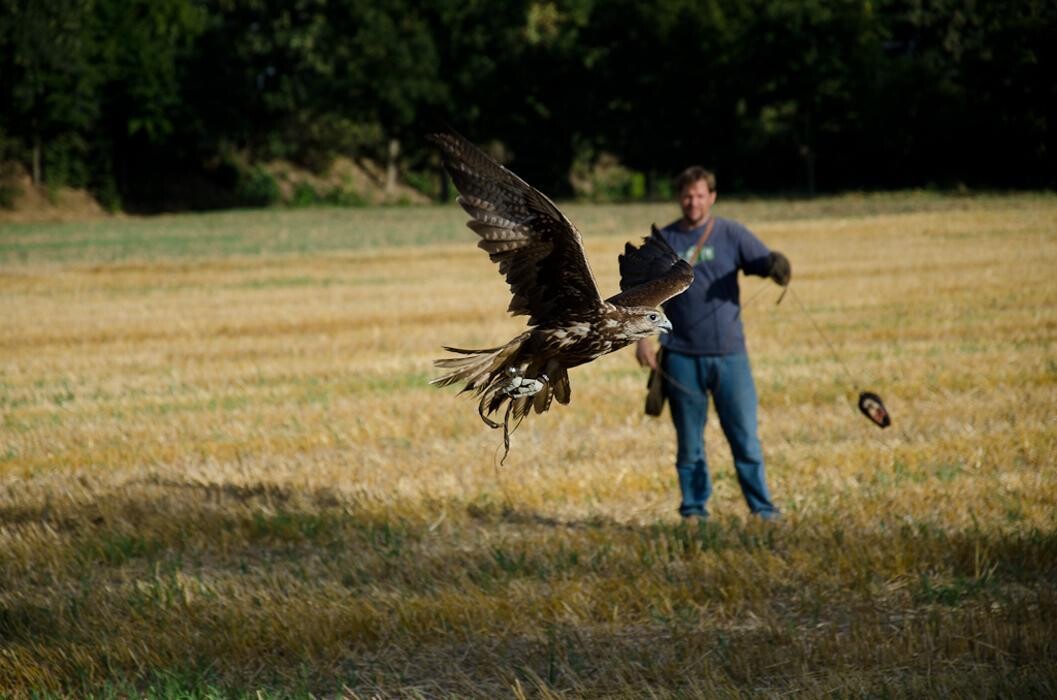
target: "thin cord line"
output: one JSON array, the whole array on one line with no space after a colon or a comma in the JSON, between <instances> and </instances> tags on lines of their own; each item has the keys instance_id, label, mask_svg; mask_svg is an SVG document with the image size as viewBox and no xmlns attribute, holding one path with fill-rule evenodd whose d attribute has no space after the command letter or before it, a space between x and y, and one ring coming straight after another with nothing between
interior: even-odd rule
<instances>
[{"instance_id":1,"label":"thin cord line","mask_svg":"<svg viewBox=\"0 0 1057 700\"><path fill-rule=\"evenodd\" d=\"M852 384L855 391L861 392L861 388L855 380L847 366L837 353L832 343L815 320L807 310L794 290L790 286L785 289L792 291L792 295L796 303L805 316L809 319L816 330L826 343L834 357L845 373ZM899 432L907 443L911 442L910 437L902 427L899 427ZM887 414L887 407L885 411Z\"/></svg>"},{"instance_id":2,"label":"thin cord line","mask_svg":"<svg viewBox=\"0 0 1057 700\"><path fill-rule=\"evenodd\" d=\"M855 380L853 375L840 357L832 343L823 331L812 315L809 313L797 294L790 285L786 289L791 292L794 300L800 309L811 322L815 329L825 342L833 356L841 367L857 392L859 389L858 383Z\"/></svg>"},{"instance_id":3,"label":"thin cord line","mask_svg":"<svg viewBox=\"0 0 1057 700\"><path fill-rule=\"evenodd\" d=\"M791 292L794 299L800 310L809 320L827 345L830 351L857 392L859 389L858 384L848 368L838 355L834 346L818 324L808 311L790 284L786 285L776 303L780 304L787 292ZM688 395L708 399L707 394L687 387L679 382L661 368L658 362L657 371L668 381ZM758 290L739 306L739 313L766 290L767 286L761 286Z\"/></svg>"},{"instance_id":4,"label":"thin cord line","mask_svg":"<svg viewBox=\"0 0 1057 700\"><path fill-rule=\"evenodd\" d=\"M740 316L744 308L748 306L767 289L767 285L761 285L749 298L743 301L739 301L735 318ZM694 329L701 323L715 315L723 306L715 306L712 310L692 323L686 330L688 331Z\"/></svg>"},{"instance_id":5,"label":"thin cord line","mask_svg":"<svg viewBox=\"0 0 1057 700\"><path fill-rule=\"evenodd\" d=\"M708 396L707 394L685 386L676 380L669 374L661 368L659 361L656 370L658 372L669 382L682 391L693 397L708 400Z\"/></svg>"},{"instance_id":6,"label":"thin cord line","mask_svg":"<svg viewBox=\"0 0 1057 700\"><path fill-rule=\"evenodd\" d=\"M786 285L778 299L776 305L781 303L787 293L791 291L797 305L800 310L808 319L826 344L835 359L852 385L855 391L860 391L860 387L848 367L841 358L832 342L815 319L809 312L791 285ZM661 368L659 362L656 370L668 382L688 395L708 401L708 394L696 390L682 384ZM748 305L764 291L765 287L761 288L742 304L740 305L738 313L741 314L741 309ZM900 432L906 441L910 443L910 438L901 427Z\"/></svg>"},{"instance_id":7,"label":"thin cord line","mask_svg":"<svg viewBox=\"0 0 1057 700\"><path fill-rule=\"evenodd\" d=\"M691 396L708 401L708 394L688 387L679 382L668 373L662 369L659 361L656 370L668 381L683 392ZM763 293L768 289L767 285L761 285L750 297L738 304L737 316ZM716 307L710 313L694 322L690 328L693 328L716 313L720 307ZM778 303L783 299L780 295ZM783 291L782 296L786 293Z\"/></svg>"}]
</instances>

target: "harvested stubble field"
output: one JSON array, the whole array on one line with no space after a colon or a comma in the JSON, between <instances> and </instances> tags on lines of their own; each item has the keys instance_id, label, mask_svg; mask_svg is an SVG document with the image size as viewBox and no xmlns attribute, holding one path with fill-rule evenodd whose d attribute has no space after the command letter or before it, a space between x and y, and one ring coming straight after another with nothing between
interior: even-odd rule
<instances>
[{"instance_id":1,"label":"harvested stubble field","mask_svg":"<svg viewBox=\"0 0 1057 700\"><path fill-rule=\"evenodd\" d=\"M748 520L719 428L710 424L706 443L716 482L711 523L687 527L677 521L671 424L641 415L645 378L628 349L571 372L573 402L522 424L505 467L496 465L501 435L480 423L472 399L426 385L441 345L491 346L519 332L523 320L506 317L507 290L456 207L252 212L0 228L0 695L127 696L491 696L728 697L744 695L1053 697L1057 686L1057 196L957 198L906 194L783 202L720 202L719 213L741 219L794 262L793 294L776 307L777 288L754 277L743 281L744 314L761 402L761 432L773 491L787 517L773 526ZM654 222L675 218L673 206L571 206L604 295L617 290L616 254ZM811 313L859 384L884 395L896 425L882 432L855 413L855 387L797 302Z\"/></svg>"}]
</instances>

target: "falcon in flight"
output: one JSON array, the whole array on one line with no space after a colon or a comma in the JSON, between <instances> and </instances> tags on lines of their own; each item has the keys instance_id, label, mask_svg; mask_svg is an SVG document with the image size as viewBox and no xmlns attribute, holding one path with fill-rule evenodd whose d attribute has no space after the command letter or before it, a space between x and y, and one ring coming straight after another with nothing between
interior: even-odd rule
<instances>
[{"instance_id":1,"label":"falcon in flight","mask_svg":"<svg viewBox=\"0 0 1057 700\"><path fill-rule=\"evenodd\" d=\"M449 372L430 383L442 386L465 382L462 392L471 391L481 397L478 410L483 421L494 429L502 425L489 417L505 406L504 443L509 451L509 418L521 421L531 410L541 413L549 409L553 398L563 405L570 401L569 368L582 365L640 339L671 330L671 324L658 306L687 289L693 281L693 271L655 231L638 247L628 244L619 259L621 293L603 300L586 257L580 233L551 200L456 133L441 133L429 137L443 150L445 166L460 194L457 201L471 217L467 225L481 238L477 246L486 251L509 285L513 297L507 310L513 315L528 315L528 329L504 345L488 349L471 350L445 347L459 356L437 360L434 365Z\"/></svg>"}]
</instances>

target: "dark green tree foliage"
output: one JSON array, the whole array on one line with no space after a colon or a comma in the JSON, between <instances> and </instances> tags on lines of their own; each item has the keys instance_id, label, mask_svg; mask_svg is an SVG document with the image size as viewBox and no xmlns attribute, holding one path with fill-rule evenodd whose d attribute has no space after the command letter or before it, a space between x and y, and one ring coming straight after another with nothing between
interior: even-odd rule
<instances>
[{"instance_id":1,"label":"dark green tree foliage","mask_svg":"<svg viewBox=\"0 0 1057 700\"><path fill-rule=\"evenodd\" d=\"M460 0L0 0L0 159L19 161L47 183L85 185L128 207L146 209L265 203L275 196L258 162L281 157L320 170L336 156L368 157L424 172L437 168L437 159L421 135L448 124L480 143L500 144L512 167L551 193L569 194L569 167L608 152L648 178L651 192L688 163L716 168L724 191L798 191L919 186L1055 187L1057 0L984 3L962 0L522 0L506 3Z\"/></svg>"},{"instance_id":2,"label":"dark green tree foliage","mask_svg":"<svg viewBox=\"0 0 1057 700\"><path fill-rule=\"evenodd\" d=\"M87 0L5 0L0 18L0 38L3 48L0 78L1 101L5 104L2 129L19 144L16 153L27 165L37 183L46 176L55 183L88 184L86 167L92 130L101 111L99 87L105 77L97 62L98 50L93 32L84 28L92 24L92 3Z\"/></svg>"},{"instance_id":3,"label":"dark green tree foliage","mask_svg":"<svg viewBox=\"0 0 1057 700\"><path fill-rule=\"evenodd\" d=\"M739 77L731 71L736 59L738 28L743 24L746 12L741 3L697 2L690 0L667 0L652 7L630 0L615 0L588 28L594 49L586 58L591 83L600 86L587 112L598 117L597 128L584 134L592 149L619 153L628 164L653 176L666 175L695 161L718 168L727 158L737 132L733 123L741 89L732 89Z\"/></svg>"},{"instance_id":4,"label":"dark green tree foliage","mask_svg":"<svg viewBox=\"0 0 1057 700\"><path fill-rule=\"evenodd\" d=\"M894 2L885 8L891 19L885 23L886 52L879 80L888 102L881 107L880 121L902 137L896 140L906 164L905 171L888 173L888 182L997 183L1014 186L1054 184L1054 137L1057 96L1054 49L1057 44L1057 3L1024 0L1002 3L961 3L938 0L930 3Z\"/></svg>"},{"instance_id":5,"label":"dark green tree foliage","mask_svg":"<svg viewBox=\"0 0 1057 700\"><path fill-rule=\"evenodd\" d=\"M376 125L388 137L407 137L416 121L417 114L441 104L446 92L446 86L438 71L439 57L430 26L417 8L419 4L408 0L345 0L331 4L328 25L328 43L332 48L333 79L326 97L328 107L333 111L343 112L347 118Z\"/></svg>"},{"instance_id":6,"label":"dark green tree foliage","mask_svg":"<svg viewBox=\"0 0 1057 700\"><path fill-rule=\"evenodd\" d=\"M828 173L841 166L835 159L848 159L863 121L870 59L880 46L873 32L870 4L859 1L825 2L806 0L802 2L757 2L748 21L747 35L753 37L752 56L744 56L744 72L752 86L747 94L748 147L741 167L745 177L759 169L766 169L771 179L763 185L774 189L794 183L810 193L817 189L816 167L820 156L824 159L820 166ZM774 71L776 62L783 70ZM765 63L758 57L770 57Z\"/></svg>"},{"instance_id":7,"label":"dark green tree foliage","mask_svg":"<svg viewBox=\"0 0 1057 700\"><path fill-rule=\"evenodd\" d=\"M206 13L191 0L96 0L95 23L100 51L98 61L104 80L100 97L103 117L92 136L102 152L98 156L110 167L100 172L105 186L134 194L143 190L136 181L162 181L166 174L161 168L172 163L181 146L179 136L191 113L182 97L187 74L185 67L196 37L205 27ZM151 169L155 171L152 179L142 180Z\"/></svg>"}]
</instances>

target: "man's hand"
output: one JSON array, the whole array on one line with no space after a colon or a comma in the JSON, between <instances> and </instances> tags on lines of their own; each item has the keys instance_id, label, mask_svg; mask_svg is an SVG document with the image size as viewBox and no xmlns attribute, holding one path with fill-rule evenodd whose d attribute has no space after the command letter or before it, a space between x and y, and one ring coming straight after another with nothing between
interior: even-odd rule
<instances>
[{"instance_id":1,"label":"man's hand","mask_svg":"<svg viewBox=\"0 0 1057 700\"><path fill-rule=\"evenodd\" d=\"M639 340L636 345L636 358L641 367L648 367L654 370L657 370L657 348L651 339L645 338Z\"/></svg>"},{"instance_id":2,"label":"man's hand","mask_svg":"<svg viewBox=\"0 0 1057 700\"><path fill-rule=\"evenodd\" d=\"M770 270L768 276L779 285L783 287L787 286L791 279L791 266L788 258L781 253L775 251L770 253Z\"/></svg>"}]
</instances>

